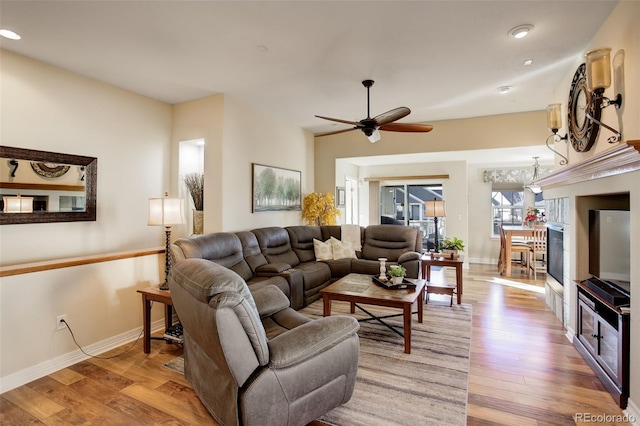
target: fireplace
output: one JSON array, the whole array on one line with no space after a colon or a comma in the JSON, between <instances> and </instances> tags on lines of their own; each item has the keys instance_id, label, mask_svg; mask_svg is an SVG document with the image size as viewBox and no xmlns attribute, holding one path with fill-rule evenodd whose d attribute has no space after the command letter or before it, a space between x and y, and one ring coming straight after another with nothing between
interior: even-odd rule
<instances>
[{"instance_id":1,"label":"fireplace","mask_svg":"<svg viewBox=\"0 0 640 426\"><path fill-rule=\"evenodd\" d=\"M560 224L547 224L547 274L554 278L560 285L564 285L564 235L563 237L564 227Z\"/></svg>"}]
</instances>

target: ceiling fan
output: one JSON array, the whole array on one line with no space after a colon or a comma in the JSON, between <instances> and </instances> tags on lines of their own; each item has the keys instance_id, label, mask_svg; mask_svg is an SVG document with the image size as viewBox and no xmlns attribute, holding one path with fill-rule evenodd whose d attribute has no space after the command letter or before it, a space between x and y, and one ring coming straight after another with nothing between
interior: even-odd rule
<instances>
[{"instance_id":1,"label":"ceiling fan","mask_svg":"<svg viewBox=\"0 0 640 426\"><path fill-rule=\"evenodd\" d=\"M379 131L412 132L428 132L432 130L434 126L423 124L395 123L394 122L410 114L410 109L406 107L399 107L381 114L373 118L370 117L370 89L374 82L373 80L365 80L361 82L367 90L367 118L357 121L344 120L316 115L314 116L319 118L340 123L349 124L355 127L351 128L314 135L319 137L337 134L359 129L365 134L371 143L374 143L381 139Z\"/></svg>"}]
</instances>

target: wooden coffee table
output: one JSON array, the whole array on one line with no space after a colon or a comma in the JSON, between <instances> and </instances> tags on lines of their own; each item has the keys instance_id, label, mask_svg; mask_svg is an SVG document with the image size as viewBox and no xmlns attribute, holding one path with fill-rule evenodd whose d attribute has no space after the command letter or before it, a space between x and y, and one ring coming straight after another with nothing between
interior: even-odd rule
<instances>
[{"instance_id":1,"label":"wooden coffee table","mask_svg":"<svg viewBox=\"0 0 640 426\"><path fill-rule=\"evenodd\" d=\"M425 280L411 280L416 283L415 288L392 290L383 287L371 281L373 276L353 273L344 277L321 290L323 298L323 316L331 316L331 304L332 300L351 302L351 313L355 313L356 307L370 316L359 321L370 321L375 320L404 338L404 353L411 353L411 340L412 306L417 301L418 322L423 323L423 307ZM357 304L372 305L403 309L401 314L377 316L366 310ZM394 317L402 315L404 320L403 332L382 320L386 318Z\"/></svg>"}]
</instances>

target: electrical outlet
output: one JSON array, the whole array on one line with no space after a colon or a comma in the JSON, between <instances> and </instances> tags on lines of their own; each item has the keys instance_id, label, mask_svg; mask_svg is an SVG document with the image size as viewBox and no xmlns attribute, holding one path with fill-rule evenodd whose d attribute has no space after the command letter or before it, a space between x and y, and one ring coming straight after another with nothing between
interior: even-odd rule
<instances>
[{"instance_id":1,"label":"electrical outlet","mask_svg":"<svg viewBox=\"0 0 640 426\"><path fill-rule=\"evenodd\" d=\"M62 330L66 329L66 327L65 323L67 319L67 315L65 314L57 316L56 321L56 330Z\"/></svg>"}]
</instances>

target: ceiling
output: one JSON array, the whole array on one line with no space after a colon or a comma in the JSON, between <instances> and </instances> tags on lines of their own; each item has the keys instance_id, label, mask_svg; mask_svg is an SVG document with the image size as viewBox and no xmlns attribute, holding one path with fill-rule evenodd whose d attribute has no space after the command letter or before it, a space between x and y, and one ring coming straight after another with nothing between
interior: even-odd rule
<instances>
[{"instance_id":1,"label":"ceiling","mask_svg":"<svg viewBox=\"0 0 640 426\"><path fill-rule=\"evenodd\" d=\"M361 84L362 79L375 79L371 94L371 116L399 106L408 106L413 113L401 122L420 122L545 109L562 78L567 75L617 1L178 1L0 1L0 26L20 33L21 41L1 39L1 47L140 94L173 104L223 92L313 133L340 129L331 123L315 118L316 114L356 121L366 117L366 91ZM509 30L523 23L535 26L528 37L518 40L508 36ZM512 91L502 96L496 88L511 85ZM523 60L533 58L533 64L525 68Z\"/></svg>"}]
</instances>

